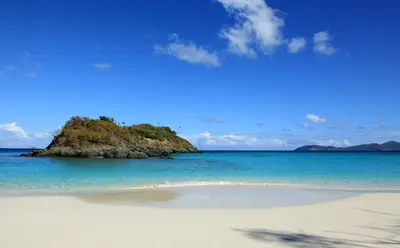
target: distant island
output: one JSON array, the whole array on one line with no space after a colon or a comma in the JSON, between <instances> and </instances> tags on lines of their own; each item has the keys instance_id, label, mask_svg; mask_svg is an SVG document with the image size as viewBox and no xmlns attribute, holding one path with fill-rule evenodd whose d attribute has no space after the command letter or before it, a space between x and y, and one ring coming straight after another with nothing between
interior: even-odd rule
<instances>
[{"instance_id":1,"label":"distant island","mask_svg":"<svg viewBox=\"0 0 400 248\"><path fill-rule=\"evenodd\" d=\"M367 152L378 151L376 152L383 151L388 151L392 152L395 151L399 151L400 153L400 142L393 141L389 141L381 144L376 143L357 145L358 146L339 147L329 146L309 145L303 146L296 149L293 151L339 151L337 152L344 151L355 151L359 152L363 151Z\"/></svg>"},{"instance_id":2,"label":"distant island","mask_svg":"<svg viewBox=\"0 0 400 248\"><path fill-rule=\"evenodd\" d=\"M54 135L53 141L44 149L36 150L21 156L46 157L69 157L92 158L138 158L159 157L170 158L171 154L176 153L195 153L199 152L195 147L186 140L178 136L176 132L167 127L155 126L148 124L141 124L129 126L121 125L117 124L113 117L100 116L98 119L74 116Z\"/></svg>"}]
</instances>

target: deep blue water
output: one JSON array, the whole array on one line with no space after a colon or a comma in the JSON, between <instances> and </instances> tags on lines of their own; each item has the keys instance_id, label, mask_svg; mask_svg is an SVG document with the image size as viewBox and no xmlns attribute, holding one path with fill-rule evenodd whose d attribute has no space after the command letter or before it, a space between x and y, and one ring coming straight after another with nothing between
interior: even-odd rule
<instances>
[{"instance_id":1,"label":"deep blue water","mask_svg":"<svg viewBox=\"0 0 400 248\"><path fill-rule=\"evenodd\" d=\"M207 152L199 154L185 154L175 155L173 160L154 158L143 160L107 160L85 159L31 158L17 156L26 151L18 150L0 150L0 190L19 189L47 189L51 188L64 189L79 189L136 186L155 184L162 184L166 182L177 183L192 181L233 181L271 183L304 184L347 187L400 187L400 153L306 153L284 152Z\"/></svg>"}]
</instances>

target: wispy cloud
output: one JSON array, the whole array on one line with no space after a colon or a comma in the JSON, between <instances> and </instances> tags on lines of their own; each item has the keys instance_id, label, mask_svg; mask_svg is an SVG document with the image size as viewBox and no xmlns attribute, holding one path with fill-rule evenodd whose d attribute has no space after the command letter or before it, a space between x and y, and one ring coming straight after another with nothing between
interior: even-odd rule
<instances>
[{"instance_id":1,"label":"wispy cloud","mask_svg":"<svg viewBox=\"0 0 400 248\"><path fill-rule=\"evenodd\" d=\"M154 45L154 51L155 53L171 55L181 60L194 64L200 64L209 67L220 67L220 60L216 52L212 52L205 49L200 46L197 46L194 42L190 41L181 41L176 33L169 36L172 42L164 46L158 45Z\"/></svg>"},{"instance_id":2,"label":"wispy cloud","mask_svg":"<svg viewBox=\"0 0 400 248\"><path fill-rule=\"evenodd\" d=\"M255 124L259 127L262 127L266 124L263 122L259 122Z\"/></svg>"},{"instance_id":3,"label":"wispy cloud","mask_svg":"<svg viewBox=\"0 0 400 248\"><path fill-rule=\"evenodd\" d=\"M400 125L396 125L392 123L382 121L382 120L377 119L372 122L372 128L376 130L385 131L399 131L400 129Z\"/></svg>"},{"instance_id":4,"label":"wispy cloud","mask_svg":"<svg viewBox=\"0 0 400 248\"><path fill-rule=\"evenodd\" d=\"M206 118L201 118L201 121L209 123L216 123L221 124L226 122L219 117L204 117Z\"/></svg>"},{"instance_id":5,"label":"wispy cloud","mask_svg":"<svg viewBox=\"0 0 400 248\"><path fill-rule=\"evenodd\" d=\"M374 120L373 123L373 128L378 129L380 129L384 127L380 120Z\"/></svg>"},{"instance_id":6,"label":"wispy cloud","mask_svg":"<svg viewBox=\"0 0 400 248\"><path fill-rule=\"evenodd\" d=\"M291 132L293 130L286 128L282 128L281 130L284 132Z\"/></svg>"},{"instance_id":7,"label":"wispy cloud","mask_svg":"<svg viewBox=\"0 0 400 248\"><path fill-rule=\"evenodd\" d=\"M284 20L277 15L277 11L268 6L264 0L216 0L221 3L229 14L233 15L235 22L232 26L227 26L220 31L220 37L228 41L228 50L234 54L253 58L257 56L255 49L255 47L264 54L272 54L276 48L284 43L282 32L285 23Z\"/></svg>"},{"instance_id":8,"label":"wispy cloud","mask_svg":"<svg viewBox=\"0 0 400 248\"><path fill-rule=\"evenodd\" d=\"M330 34L326 31L315 33L313 38L314 44L314 50L316 53L320 53L326 55L331 55L337 52L337 49L332 46L331 44L332 38Z\"/></svg>"},{"instance_id":9,"label":"wispy cloud","mask_svg":"<svg viewBox=\"0 0 400 248\"><path fill-rule=\"evenodd\" d=\"M331 125L327 128L332 129L340 129L344 127L347 123L347 121L342 121L342 122L332 125Z\"/></svg>"},{"instance_id":10,"label":"wispy cloud","mask_svg":"<svg viewBox=\"0 0 400 248\"><path fill-rule=\"evenodd\" d=\"M195 145L203 149L219 149L223 148L236 149L283 149L287 146L287 142L285 140L276 138L264 138L251 135L226 134L224 135L213 135L209 132L206 131L196 135L187 136L183 136Z\"/></svg>"},{"instance_id":11,"label":"wispy cloud","mask_svg":"<svg viewBox=\"0 0 400 248\"><path fill-rule=\"evenodd\" d=\"M317 130L317 127L307 122L302 123L298 122L296 122L294 123L297 128L309 130Z\"/></svg>"},{"instance_id":12,"label":"wispy cloud","mask_svg":"<svg viewBox=\"0 0 400 248\"><path fill-rule=\"evenodd\" d=\"M35 133L32 135L34 138L38 138L42 139L51 137L53 136L53 132L47 131L43 131L45 132L39 132Z\"/></svg>"},{"instance_id":13,"label":"wispy cloud","mask_svg":"<svg viewBox=\"0 0 400 248\"><path fill-rule=\"evenodd\" d=\"M299 38L295 38L291 39L289 43L288 44L288 52L291 53L297 53L305 48L306 44L306 39L302 37L297 37Z\"/></svg>"},{"instance_id":14,"label":"wispy cloud","mask_svg":"<svg viewBox=\"0 0 400 248\"><path fill-rule=\"evenodd\" d=\"M32 79L37 77L37 74L34 72L30 72L32 73L29 73L26 75L27 77L32 78Z\"/></svg>"},{"instance_id":15,"label":"wispy cloud","mask_svg":"<svg viewBox=\"0 0 400 248\"><path fill-rule=\"evenodd\" d=\"M327 120L321 117L314 114L307 114L306 117L306 119L315 124L326 123L327 121Z\"/></svg>"},{"instance_id":16,"label":"wispy cloud","mask_svg":"<svg viewBox=\"0 0 400 248\"><path fill-rule=\"evenodd\" d=\"M17 70L17 67L16 67L12 65L9 65L4 68L9 71L13 71Z\"/></svg>"},{"instance_id":17,"label":"wispy cloud","mask_svg":"<svg viewBox=\"0 0 400 248\"><path fill-rule=\"evenodd\" d=\"M39 61L37 61L34 63L35 67L40 68L44 67L43 66L43 63Z\"/></svg>"},{"instance_id":18,"label":"wispy cloud","mask_svg":"<svg viewBox=\"0 0 400 248\"><path fill-rule=\"evenodd\" d=\"M31 57L31 53L26 51L22 51L20 52L22 57Z\"/></svg>"},{"instance_id":19,"label":"wispy cloud","mask_svg":"<svg viewBox=\"0 0 400 248\"><path fill-rule=\"evenodd\" d=\"M398 139L400 136L400 132L398 131L389 131L377 130L373 130L366 132L365 132L361 130L355 134L356 136L366 138L371 140L376 139L385 139L386 141L389 139Z\"/></svg>"},{"instance_id":20,"label":"wispy cloud","mask_svg":"<svg viewBox=\"0 0 400 248\"><path fill-rule=\"evenodd\" d=\"M107 63L97 63L92 65L94 66L94 67L99 70L107 70L111 68L112 66L111 64Z\"/></svg>"}]
</instances>

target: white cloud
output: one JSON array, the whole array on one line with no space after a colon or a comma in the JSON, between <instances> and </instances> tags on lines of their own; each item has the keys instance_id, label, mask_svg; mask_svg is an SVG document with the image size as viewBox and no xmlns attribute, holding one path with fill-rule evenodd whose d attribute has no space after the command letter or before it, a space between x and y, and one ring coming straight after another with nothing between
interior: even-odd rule
<instances>
[{"instance_id":1,"label":"white cloud","mask_svg":"<svg viewBox=\"0 0 400 248\"><path fill-rule=\"evenodd\" d=\"M16 137L18 139L28 139L29 137L28 133L24 131L24 129L20 127L15 123L17 122L10 122L12 123L0 124L0 132L3 132L10 133Z\"/></svg>"},{"instance_id":2,"label":"white cloud","mask_svg":"<svg viewBox=\"0 0 400 248\"><path fill-rule=\"evenodd\" d=\"M285 23L283 19L277 16L277 11L268 6L264 0L216 0L223 5L227 12L233 15L235 19L235 25L224 28L220 31L220 37L228 41L228 50L234 54L253 58L257 56L256 52L252 47L256 47L265 54L272 54L277 47L284 43L282 32Z\"/></svg>"},{"instance_id":3,"label":"white cloud","mask_svg":"<svg viewBox=\"0 0 400 248\"><path fill-rule=\"evenodd\" d=\"M211 123L217 123L221 124L226 122L219 117L205 117L207 118L202 118L201 121Z\"/></svg>"},{"instance_id":4,"label":"white cloud","mask_svg":"<svg viewBox=\"0 0 400 248\"><path fill-rule=\"evenodd\" d=\"M311 141L317 144L317 145L324 146L337 146L341 144L335 140L315 140L311 139L310 141Z\"/></svg>"},{"instance_id":5,"label":"white cloud","mask_svg":"<svg viewBox=\"0 0 400 248\"><path fill-rule=\"evenodd\" d=\"M297 37L299 38L293 38L288 44L288 52L291 53L296 53L304 49L306 45L306 39L302 37Z\"/></svg>"},{"instance_id":6,"label":"white cloud","mask_svg":"<svg viewBox=\"0 0 400 248\"><path fill-rule=\"evenodd\" d=\"M349 141L345 139L346 140L340 140L326 139L328 140L320 139L310 139L309 142L317 145L324 146L333 146L338 147L349 146L351 145Z\"/></svg>"},{"instance_id":7,"label":"white cloud","mask_svg":"<svg viewBox=\"0 0 400 248\"><path fill-rule=\"evenodd\" d=\"M170 35L171 43L164 46L156 45L154 47L154 51L157 53L167 54L175 57L181 60L191 63L196 64L200 64L204 65L208 67L220 67L220 60L216 52L212 52L208 51L200 46L198 46L194 43L190 41L181 41L177 34Z\"/></svg>"},{"instance_id":8,"label":"white cloud","mask_svg":"<svg viewBox=\"0 0 400 248\"><path fill-rule=\"evenodd\" d=\"M107 70L111 68L112 66L111 64L107 63L96 63L98 64L93 64L93 65L96 69L103 70Z\"/></svg>"},{"instance_id":9,"label":"white cloud","mask_svg":"<svg viewBox=\"0 0 400 248\"><path fill-rule=\"evenodd\" d=\"M43 139L46 138L52 137L52 132L36 132L38 133L34 133L33 136L35 138Z\"/></svg>"},{"instance_id":10,"label":"white cloud","mask_svg":"<svg viewBox=\"0 0 400 248\"><path fill-rule=\"evenodd\" d=\"M14 71L18 69L14 66L10 65L8 66L6 66L5 69L9 71Z\"/></svg>"},{"instance_id":11,"label":"white cloud","mask_svg":"<svg viewBox=\"0 0 400 248\"><path fill-rule=\"evenodd\" d=\"M316 124L323 123L327 122L327 120L318 116L314 114L307 114L306 117L308 120Z\"/></svg>"},{"instance_id":12,"label":"white cloud","mask_svg":"<svg viewBox=\"0 0 400 248\"><path fill-rule=\"evenodd\" d=\"M29 133L25 131L22 127L18 126L16 122L12 122L10 123L0 124L0 143L2 147L15 147L19 148L24 147L46 147L50 142L53 136L53 132L49 131L45 131L33 133Z\"/></svg>"},{"instance_id":13,"label":"white cloud","mask_svg":"<svg viewBox=\"0 0 400 248\"><path fill-rule=\"evenodd\" d=\"M220 148L229 149L281 149L287 147L287 142L284 140L276 138L262 138L250 135L239 135L233 134L217 135L213 135L209 132L205 131L197 135L187 136L181 136L188 140L193 144L203 149L216 149Z\"/></svg>"},{"instance_id":14,"label":"white cloud","mask_svg":"<svg viewBox=\"0 0 400 248\"><path fill-rule=\"evenodd\" d=\"M328 32L326 31L315 33L313 38L314 44L314 50L316 53L320 53L326 55L331 55L337 52L337 48L336 50L331 44L332 38Z\"/></svg>"},{"instance_id":15,"label":"white cloud","mask_svg":"<svg viewBox=\"0 0 400 248\"><path fill-rule=\"evenodd\" d=\"M32 72L26 75L26 76L30 78L36 78L37 76L38 75L34 72Z\"/></svg>"},{"instance_id":16,"label":"white cloud","mask_svg":"<svg viewBox=\"0 0 400 248\"><path fill-rule=\"evenodd\" d=\"M343 140L343 142L342 142L344 146L351 146L350 142L347 140Z\"/></svg>"}]
</instances>

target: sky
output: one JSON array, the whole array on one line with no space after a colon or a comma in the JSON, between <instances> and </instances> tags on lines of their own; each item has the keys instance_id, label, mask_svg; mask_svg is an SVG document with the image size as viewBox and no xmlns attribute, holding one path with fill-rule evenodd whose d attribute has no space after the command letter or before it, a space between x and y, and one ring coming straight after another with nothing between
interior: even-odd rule
<instances>
[{"instance_id":1,"label":"sky","mask_svg":"<svg viewBox=\"0 0 400 248\"><path fill-rule=\"evenodd\" d=\"M354 1L338 0L215 0L93 1L89 0L71 1L17 0L0 3L0 147L45 147L52 138L52 134L72 116L96 117L106 115L128 124L146 123L169 126L201 149L245 149L286 150L309 144L345 146L400 139L400 82L400 28L399 1L387 0Z\"/></svg>"}]
</instances>

